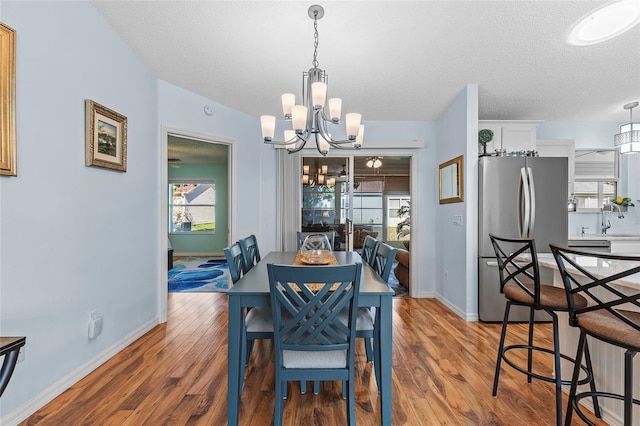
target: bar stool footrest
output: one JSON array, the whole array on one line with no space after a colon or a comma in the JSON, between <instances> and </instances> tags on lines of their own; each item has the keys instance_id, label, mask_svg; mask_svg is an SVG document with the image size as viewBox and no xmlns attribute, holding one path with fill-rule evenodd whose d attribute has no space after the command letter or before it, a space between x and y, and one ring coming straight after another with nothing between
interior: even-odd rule
<instances>
[{"instance_id":1,"label":"bar stool footrest","mask_svg":"<svg viewBox=\"0 0 640 426\"><path fill-rule=\"evenodd\" d=\"M593 426L594 424L589 418L582 413L581 408L579 401L584 398L599 397L610 398L620 400L624 400L624 395L616 394L608 392L595 392L587 391L576 394L572 403L573 409L584 422L589 425ZM632 403L636 405L640 405L640 400L636 399L632 399Z\"/></svg>"},{"instance_id":2,"label":"bar stool footrest","mask_svg":"<svg viewBox=\"0 0 640 426\"><path fill-rule=\"evenodd\" d=\"M555 383L556 381L555 377L549 376L544 376L537 373L531 372L513 362L506 356L508 351L514 349L530 350L547 353L553 356L555 352L551 349L537 346L532 346L521 344L517 345L513 345L505 346L503 350L502 359L510 366L516 370L526 375L546 382ZM591 377L585 365L581 365L581 369L585 372L586 377L578 381L579 386L589 383L591 379ZM575 359L561 353L560 357L570 362L575 366ZM571 379L561 381L562 385L571 385Z\"/></svg>"}]
</instances>

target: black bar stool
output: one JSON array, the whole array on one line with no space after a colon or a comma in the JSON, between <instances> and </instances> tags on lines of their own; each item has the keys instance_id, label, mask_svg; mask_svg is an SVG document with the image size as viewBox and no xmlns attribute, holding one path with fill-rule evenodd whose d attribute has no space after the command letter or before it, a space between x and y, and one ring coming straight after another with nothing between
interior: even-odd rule
<instances>
[{"instance_id":1,"label":"black bar stool","mask_svg":"<svg viewBox=\"0 0 640 426\"><path fill-rule=\"evenodd\" d=\"M507 238L490 234L499 267L500 289L507 299L496 365L492 395L496 398L502 360L521 373L526 374L528 384L534 378L555 384L556 392L556 422L558 426L562 424L562 385L570 385L570 380L562 380L560 358L576 363L576 361L560 352L557 312L568 312L568 304L564 289L541 283L535 242L533 239ZM530 307L528 343L505 346L505 340L511 305ZM534 316L536 311L544 311L552 318L554 349L534 345L533 339ZM533 351L553 354L555 377L543 375L532 371ZM587 375L578 383L582 384L589 383L592 390L596 391L588 349L585 345L586 357L586 366L580 366ZM523 368L511 360L506 354L513 349L527 350L527 369ZM600 409L594 397L594 409L596 416L600 419ZM586 307L586 298L579 296L575 302Z\"/></svg>"},{"instance_id":2,"label":"black bar stool","mask_svg":"<svg viewBox=\"0 0 640 426\"><path fill-rule=\"evenodd\" d=\"M580 383L577 379L579 372L574 369L565 424L570 426L573 409L586 424L592 424L581 411L579 401L586 397L606 397L624 401L624 426L632 426L632 404L640 405L640 400L633 398L633 358L640 349L640 289L622 285L621 281L635 274L640 274L640 256L617 255L574 250L551 244L550 246L561 274L569 303L569 324L580 329L580 335L576 358L580 362L586 343L587 336L625 349L624 393L598 392L594 390L577 393L577 387ZM581 298L588 301L587 306L576 302ZM635 307L638 311L630 311L629 307Z\"/></svg>"}]
</instances>

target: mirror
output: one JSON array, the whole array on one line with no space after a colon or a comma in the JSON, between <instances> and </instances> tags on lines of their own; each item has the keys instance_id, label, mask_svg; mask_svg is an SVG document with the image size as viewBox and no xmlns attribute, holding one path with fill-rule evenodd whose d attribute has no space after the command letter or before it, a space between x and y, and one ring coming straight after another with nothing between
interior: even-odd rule
<instances>
[{"instance_id":1,"label":"mirror","mask_svg":"<svg viewBox=\"0 0 640 426\"><path fill-rule=\"evenodd\" d=\"M440 204L462 202L464 201L463 156L460 156L439 165L439 200Z\"/></svg>"}]
</instances>

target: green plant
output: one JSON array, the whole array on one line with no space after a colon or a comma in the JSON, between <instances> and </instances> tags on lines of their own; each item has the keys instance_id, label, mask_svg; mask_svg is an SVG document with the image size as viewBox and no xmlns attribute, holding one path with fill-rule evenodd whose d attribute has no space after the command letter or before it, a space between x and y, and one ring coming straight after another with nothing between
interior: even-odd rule
<instances>
[{"instance_id":1,"label":"green plant","mask_svg":"<svg viewBox=\"0 0 640 426\"><path fill-rule=\"evenodd\" d=\"M480 144L484 147L492 140L494 135L493 131L492 131L488 129L483 129L479 131L478 139Z\"/></svg>"},{"instance_id":2,"label":"green plant","mask_svg":"<svg viewBox=\"0 0 640 426\"><path fill-rule=\"evenodd\" d=\"M629 206L633 207L635 206L633 203L631 198L627 197L620 197L620 196L616 198L611 198L610 201L611 203L623 206Z\"/></svg>"},{"instance_id":3,"label":"green plant","mask_svg":"<svg viewBox=\"0 0 640 426\"><path fill-rule=\"evenodd\" d=\"M397 224L396 228L397 234L397 238L400 239L406 236L409 236L411 231L411 202L407 200L407 204L400 207L396 212L399 217L404 219L401 222Z\"/></svg>"}]
</instances>

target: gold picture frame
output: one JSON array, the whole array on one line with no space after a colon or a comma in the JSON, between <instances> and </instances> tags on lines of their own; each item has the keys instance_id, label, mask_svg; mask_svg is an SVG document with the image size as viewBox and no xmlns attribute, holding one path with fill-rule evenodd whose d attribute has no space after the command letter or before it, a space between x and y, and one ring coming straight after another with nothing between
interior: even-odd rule
<instances>
[{"instance_id":1,"label":"gold picture frame","mask_svg":"<svg viewBox=\"0 0 640 426\"><path fill-rule=\"evenodd\" d=\"M15 55L16 43L15 30L1 23L0 24L0 175L17 176L16 139L16 64Z\"/></svg>"},{"instance_id":2,"label":"gold picture frame","mask_svg":"<svg viewBox=\"0 0 640 426\"><path fill-rule=\"evenodd\" d=\"M94 101L87 99L85 102L86 135L85 142L85 165L105 168L119 171L126 172L127 152L127 118L124 116Z\"/></svg>"},{"instance_id":3,"label":"gold picture frame","mask_svg":"<svg viewBox=\"0 0 640 426\"><path fill-rule=\"evenodd\" d=\"M439 203L443 204L460 202L464 202L464 156L462 155L439 165Z\"/></svg>"}]
</instances>

